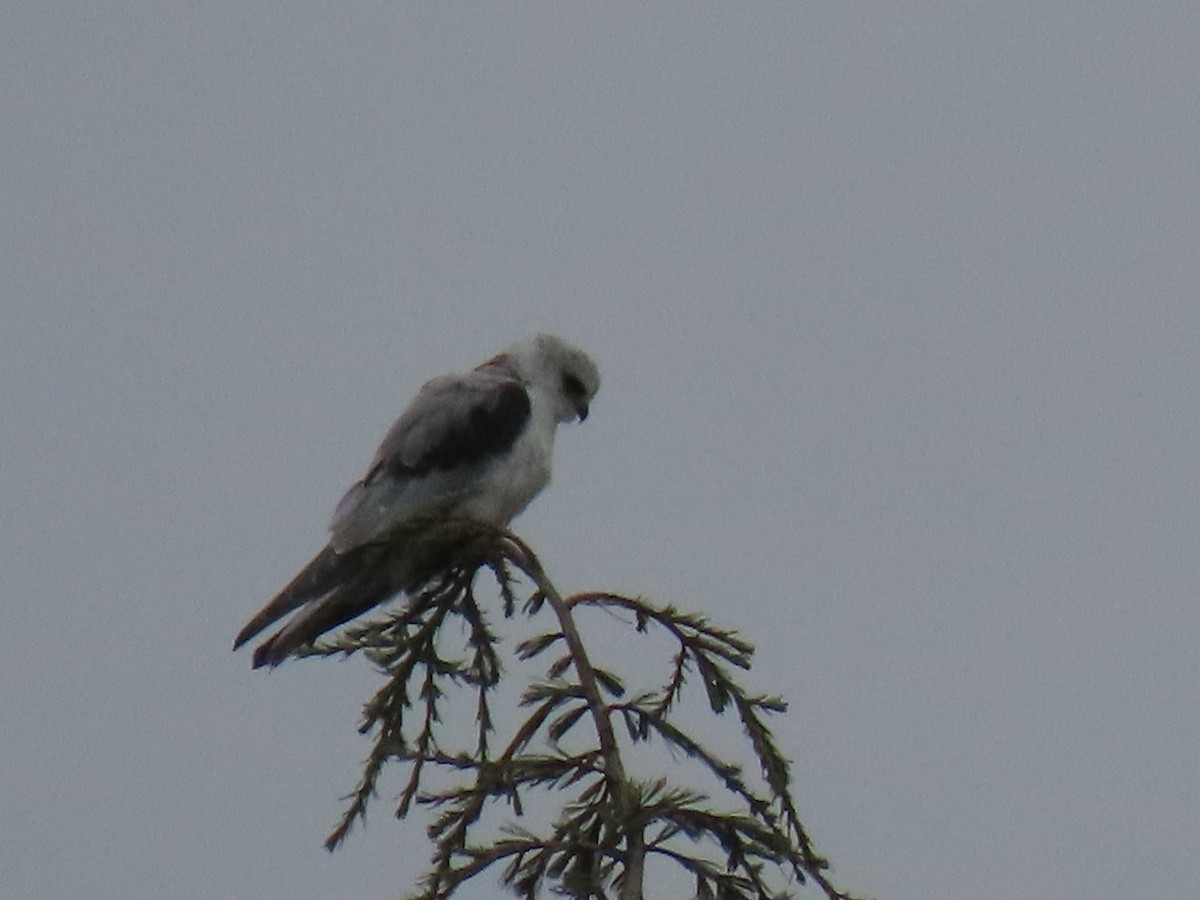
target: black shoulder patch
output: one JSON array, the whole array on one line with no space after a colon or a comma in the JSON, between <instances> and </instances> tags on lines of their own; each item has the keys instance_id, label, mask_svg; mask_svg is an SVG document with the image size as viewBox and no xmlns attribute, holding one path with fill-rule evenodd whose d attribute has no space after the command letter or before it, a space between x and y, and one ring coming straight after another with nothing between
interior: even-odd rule
<instances>
[{"instance_id":1,"label":"black shoulder patch","mask_svg":"<svg viewBox=\"0 0 1200 900\"><path fill-rule=\"evenodd\" d=\"M530 415L530 402L526 390L519 383L503 383L480 401L470 407L465 417L449 425L439 441L429 447L415 463L405 468L405 474L420 475L433 470L448 470L459 466L477 463L510 450L525 427Z\"/></svg>"}]
</instances>

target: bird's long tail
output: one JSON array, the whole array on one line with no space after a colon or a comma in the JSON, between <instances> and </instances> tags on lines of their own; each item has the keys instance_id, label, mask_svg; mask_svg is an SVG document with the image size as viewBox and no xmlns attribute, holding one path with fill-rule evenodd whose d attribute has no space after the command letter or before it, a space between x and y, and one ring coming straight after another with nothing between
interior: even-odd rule
<instances>
[{"instance_id":1,"label":"bird's long tail","mask_svg":"<svg viewBox=\"0 0 1200 900\"><path fill-rule=\"evenodd\" d=\"M253 660L253 668L277 665L296 650L310 643L327 632L367 611L400 591L403 586L386 567L368 566L359 570L319 599L313 600L282 628L255 649Z\"/></svg>"},{"instance_id":2,"label":"bird's long tail","mask_svg":"<svg viewBox=\"0 0 1200 900\"><path fill-rule=\"evenodd\" d=\"M415 591L449 567L483 565L485 557L480 555L478 530L462 532L461 528L444 534L423 532L422 539L399 550L394 540L360 545L341 553L327 545L288 585L246 624L234 641L235 650L289 613L299 610L284 626L255 649L252 666L277 665L293 652L395 595Z\"/></svg>"},{"instance_id":3,"label":"bird's long tail","mask_svg":"<svg viewBox=\"0 0 1200 900\"><path fill-rule=\"evenodd\" d=\"M305 567L301 572L250 620L235 638L233 649L237 649L270 625L300 606L329 592L345 579L352 567L350 556L336 553L331 546L326 546Z\"/></svg>"}]
</instances>

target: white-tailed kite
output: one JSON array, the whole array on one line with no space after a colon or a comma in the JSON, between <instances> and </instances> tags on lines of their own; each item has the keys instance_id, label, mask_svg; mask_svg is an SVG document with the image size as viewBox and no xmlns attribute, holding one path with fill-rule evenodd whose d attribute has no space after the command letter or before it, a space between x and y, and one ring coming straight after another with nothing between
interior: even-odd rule
<instances>
[{"instance_id":1,"label":"white-tailed kite","mask_svg":"<svg viewBox=\"0 0 1200 900\"><path fill-rule=\"evenodd\" d=\"M550 334L538 334L465 373L439 377L426 383L385 436L365 477L350 488L338 504L330 526L330 543L241 630L234 642L234 650L298 607L290 622L254 650L253 666L276 665L295 650L398 593L421 587L412 563L406 564L403 549L388 549L387 565L362 565L366 551L394 529L412 521L462 517L504 525L523 510L550 480L553 443L558 423L587 418L590 402L600 386L597 365L581 350Z\"/></svg>"}]
</instances>

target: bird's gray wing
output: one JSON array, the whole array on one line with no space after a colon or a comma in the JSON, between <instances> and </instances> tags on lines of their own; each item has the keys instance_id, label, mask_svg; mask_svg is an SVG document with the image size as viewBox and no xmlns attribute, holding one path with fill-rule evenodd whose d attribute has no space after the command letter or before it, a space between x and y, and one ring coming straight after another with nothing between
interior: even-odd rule
<instances>
[{"instance_id":1,"label":"bird's gray wing","mask_svg":"<svg viewBox=\"0 0 1200 900\"><path fill-rule=\"evenodd\" d=\"M529 423L531 404L525 385L514 379L478 371L463 375L447 376L428 382L385 436L365 477L347 492L337 507L330 526L332 547L340 553L374 540L389 529L411 519L438 514L476 488L488 462L510 450Z\"/></svg>"},{"instance_id":2,"label":"bird's gray wing","mask_svg":"<svg viewBox=\"0 0 1200 900\"><path fill-rule=\"evenodd\" d=\"M424 573L417 561L373 541L386 531L410 519L433 515L476 488L487 462L510 449L528 424L531 403L522 382L483 372L447 377L428 382L386 435L366 476L342 498L332 522L330 543L242 629L235 640L235 649L292 611L304 606L288 623L255 650L254 666L275 665L296 649L401 591L413 589Z\"/></svg>"}]
</instances>

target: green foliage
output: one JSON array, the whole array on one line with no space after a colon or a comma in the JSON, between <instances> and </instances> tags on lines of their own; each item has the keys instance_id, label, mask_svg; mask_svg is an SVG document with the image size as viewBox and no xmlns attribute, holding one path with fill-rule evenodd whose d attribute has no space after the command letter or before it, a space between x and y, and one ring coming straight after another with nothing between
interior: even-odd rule
<instances>
[{"instance_id":1,"label":"green foliage","mask_svg":"<svg viewBox=\"0 0 1200 900\"><path fill-rule=\"evenodd\" d=\"M732 675L750 669L753 647L734 632L712 626L706 619L641 599L601 593L561 597L528 547L511 533L478 523L460 521L423 535L432 574L426 588L385 620L348 629L339 638L310 649L306 655L364 654L379 668L385 683L365 705L361 733L373 735L372 749L346 811L326 842L334 850L364 816L385 765L394 761L408 767L396 814L408 816L414 802L435 811L428 833L434 851L415 899L447 899L464 883L490 869L519 897L532 900L548 890L579 898L641 898L647 858L665 860L691 874L701 900L770 900L788 895L787 886L810 882L830 900L853 900L827 880L828 862L815 851L791 795L789 765L764 720L787 709L781 698L748 694ZM502 747L494 746L497 729L491 702L503 675L497 637L475 595L476 574L486 567L497 579L505 615L535 615L549 605L558 627L519 642L514 653L525 661L553 652L544 679L529 684L519 699L523 718ZM667 680L657 688L630 694L617 674L594 666L576 625L576 612L588 609L609 610L639 633L664 632L675 645ZM740 764L720 757L678 723L676 714L684 684L699 680L713 715L735 714L760 777L748 778ZM732 809L719 810L714 799L661 778L643 782L626 774L623 756L630 745L658 743L693 760L714 775ZM495 838L478 838L485 813L497 804L506 804L517 821L524 815L526 797L534 793L556 797L560 812L546 834L537 834L508 822ZM441 704L453 684L474 690L476 709L473 746L454 749L442 723ZM449 788L431 788L429 772L450 773ZM532 587L522 604L515 594L516 574ZM466 636L457 644L443 637L456 632ZM623 725L620 741L612 723Z\"/></svg>"}]
</instances>

